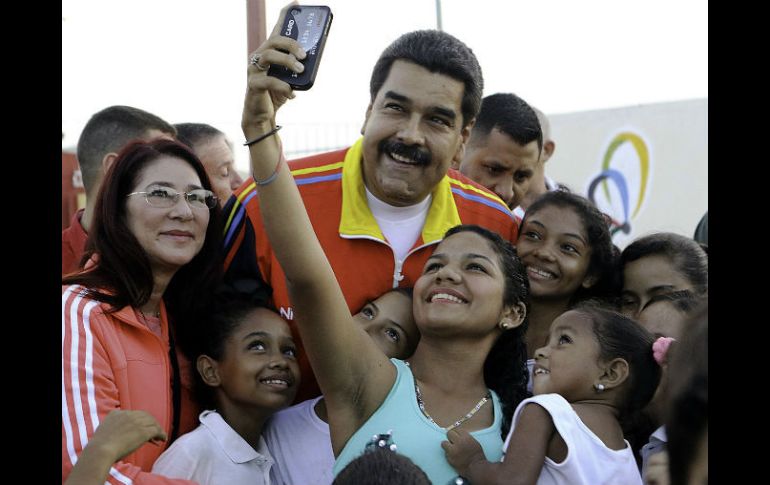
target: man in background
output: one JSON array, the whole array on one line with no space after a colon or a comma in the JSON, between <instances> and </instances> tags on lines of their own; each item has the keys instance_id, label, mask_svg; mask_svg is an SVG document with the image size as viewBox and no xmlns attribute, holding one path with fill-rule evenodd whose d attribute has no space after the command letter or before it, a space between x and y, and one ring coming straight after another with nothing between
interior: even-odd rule
<instances>
[{"instance_id":1,"label":"man in background","mask_svg":"<svg viewBox=\"0 0 770 485\"><path fill-rule=\"evenodd\" d=\"M422 273L425 263L448 229L462 223L481 225L515 244L519 230L512 212L494 194L449 167L461 159L482 99L483 77L475 55L463 42L447 33L430 29L406 33L386 48L375 65L370 81L370 103L366 109L362 137L349 148L293 161L290 166L313 227L335 273L351 312L358 312L364 305L393 287L412 287ZM256 191L271 181L247 179L225 206L226 281L239 290L270 298L281 315L294 327L292 306L284 276L264 230ZM300 340L298 359L303 373L297 400L312 398L320 393ZM274 58L278 51L268 50L252 57L250 70L266 71L270 56ZM261 133L274 132L274 112L261 119Z\"/></svg>"},{"instance_id":2,"label":"man in background","mask_svg":"<svg viewBox=\"0 0 770 485\"><path fill-rule=\"evenodd\" d=\"M515 206L514 213L519 219L523 218L524 212L539 196L547 192L559 189L562 186L545 175L545 164L555 151L555 143L551 137L550 124L548 119L544 113L535 107L532 107L537 116L542 132L543 142L543 146L540 158L538 162L535 166L535 172L530 183L529 190L524 196L518 207Z\"/></svg>"},{"instance_id":3,"label":"man in background","mask_svg":"<svg viewBox=\"0 0 770 485\"><path fill-rule=\"evenodd\" d=\"M74 213L69 227L62 231L62 275L79 270L92 220L95 202L105 174L122 148L130 142L137 139L145 141L161 137L172 139L177 135L174 127L154 114L128 106L111 106L93 115L84 128L79 138L77 146L77 157L86 194L86 207Z\"/></svg>"},{"instance_id":4,"label":"man in background","mask_svg":"<svg viewBox=\"0 0 770 485\"><path fill-rule=\"evenodd\" d=\"M179 123L174 125L176 129L178 141L190 147L201 161L211 181L213 190L218 198L220 206L224 205L235 190L242 184L243 180L235 168L234 155L232 144L223 132L210 125L202 123Z\"/></svg>"},{"instance_id":5,"label":"man in background","mask_svg":"<svg viewBox=\"0 0 770 485\"><path fill-rule=\"evenodd\" d=\"M528 191L536 171L543 143L542 133L534 110L522 99L511 93L497 93L484 98L469 140L467 149L458 167L460 172L494 192L511 208L518 206Z\"/></svg>"}]
</instances>

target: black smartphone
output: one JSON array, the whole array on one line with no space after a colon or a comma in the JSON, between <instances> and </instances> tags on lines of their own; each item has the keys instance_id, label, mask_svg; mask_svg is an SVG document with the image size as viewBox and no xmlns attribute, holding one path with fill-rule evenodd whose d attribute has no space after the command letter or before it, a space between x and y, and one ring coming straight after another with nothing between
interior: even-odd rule
<instances>
[{"instance_id":1,"label":"black smartphone","mask_svg":"<svg viewBox=\"0 0 770 485\"><path fill-rule=\"evenodd\" d=\"M328 6L315 6L297 5L288 10L282 24L281 35L295 39L305 51L307 55L305 59L301 61L305 68L303 72L298 74L282 66L271 66L267 74L287 82L294 90L308 90L313 86L326 40L333 16Z\"/></svg>"}]
</instances>

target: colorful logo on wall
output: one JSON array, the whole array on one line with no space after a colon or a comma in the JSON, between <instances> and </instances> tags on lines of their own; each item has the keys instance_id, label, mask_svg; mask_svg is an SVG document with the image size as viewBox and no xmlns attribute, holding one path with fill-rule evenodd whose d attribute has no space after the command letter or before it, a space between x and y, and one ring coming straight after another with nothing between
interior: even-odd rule
<instances>
[{"instance_id":1,"label":"colorful logo on wall","mask_svg":"<svg viewBox=\"0 0 770 485\"><path fill-rule=\"evenodd\" d=\"M614 137L605 152L602 162L602 171L591 179L587 191L589 199L612 219L611 235L615 236L619 232L628 235L632 229L631 221L638 215L645 199L650 177L650 158L648 146L640 135L629 131L624 131Z\"/></svg>"}]
</instances>

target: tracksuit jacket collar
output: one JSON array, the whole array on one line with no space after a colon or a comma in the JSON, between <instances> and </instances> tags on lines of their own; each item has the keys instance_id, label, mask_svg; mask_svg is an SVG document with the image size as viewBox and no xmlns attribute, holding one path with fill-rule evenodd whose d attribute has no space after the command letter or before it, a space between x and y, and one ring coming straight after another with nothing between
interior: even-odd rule
<instances>
[{"instance_id":1,"label":"tracksuit jacket collar","mask_svg":"<svg viewBox=\"0 0 770 485\"><path fill-rule=\"evenodd\" d=\"M342 211L339 229L340 236L352 236L369 237L384 241L385 239L367 203L362 171L362 137L348 149L345 157L342 174ZM432 201L421 235L422 240L417 242L418 245L427 244L440 241L447 230L462 223L452 193L449 178L446 174L432 191Z\"/></svg>"}]
</instances>

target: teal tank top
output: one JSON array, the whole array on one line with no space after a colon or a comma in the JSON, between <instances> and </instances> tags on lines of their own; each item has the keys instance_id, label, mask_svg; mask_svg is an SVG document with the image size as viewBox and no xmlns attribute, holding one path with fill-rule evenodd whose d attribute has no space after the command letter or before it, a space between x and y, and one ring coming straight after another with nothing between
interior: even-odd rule
<instances>
[{"instance_id":1,"label":"teal tank top","mask_svg":"<svg viewBox=\"0 0 770 485\"><path fill-rule=\"evenodd\" d=\"M391 359L397 370L397 375L393 386L383 403L357 432L352 435L335 462L334 469L335 476L350 462L361 454L374 435L392 432L392 442L397 446L397 452L409 458L425 472L434 485L444 485L460 474L446 461L444 450L440 446L441 442L446 440L446 431L426 418L418 407L415 390L413 374L403 361L396 359ZM494 413L494 421L490 428L469 432L481 445L487 460L491 462L500 462L502 455L503 441L501 437L502 412L499 398L495 392L491 391Z\"/></svg>"}]
</instances>

